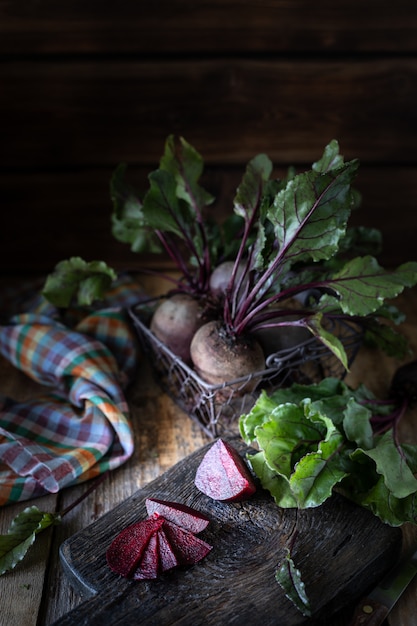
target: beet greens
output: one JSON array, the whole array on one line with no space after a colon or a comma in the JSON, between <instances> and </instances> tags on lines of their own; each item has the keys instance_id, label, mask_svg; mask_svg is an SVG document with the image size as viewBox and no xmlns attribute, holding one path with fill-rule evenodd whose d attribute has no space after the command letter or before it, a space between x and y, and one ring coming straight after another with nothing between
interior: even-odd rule
<instances>
[{"instance_id":1,"label":"beet greens","mask_svg":"<svg viewBox=\"0 0 417 626\"><path fill-rule=\"evenodd\" d=\"M332 329L342 320L357 324L364 330L366 340L399 357L404 357L406 344L394 327L402 319L397 309L387 303L398 296L404 289L417 284L417 263L410 262L389 270L382 268L374 255L380 238L376 229L348 228L350 213L360 205L360 196L353 186L359 165L358 159L345 162L335 139L325 147L322 157L307 171L298 174L291 168L283 179L272 178L273 164L266 154L257 155L248 163L235 195L231 212L218 224L209 211L215 198L199 184L203 171L203 160L199 153L181 137L167 137L159 168L149 174L149 188L141 198L125 179L126 167L123 163L115 171L110 185L113 204L112 231L117 239L130 245L134 252L166 253L179 271L179 279L174 281L176 289L203 299L224 325L224 332L233 338L254 333L265 328L298 327L307 330L329 349L348 369L348 358L343 344ZM227 289L221 298L210 293L210 278L214 269L228 259L234 263ZM60 265L50 277L45 296L53 302L61 296L71 270L71 261ZM101 273L96 270L88 284L90 300L95 285L102 287ZM295 317L292 304L302 300ZM107 281L110 269L103 265L102 271ZM76 278L71 275L74 296Z\"/></svg>"},{"instance_id":2,"label":"beet greens","mask_svg":"<svg viewBox=\"0 0 417 626\"><path fill-rule=\"evenodd\" d=\"M211 272L218 260L229 253L227 247L236 248L234 240L241 225L232 215L221 228L208 214L208 208L215 198L198 183L203 170L203 160L196 150L182 138L176 140L173 136L169 136L165 144L165 150L159 164L159 168L148 175L150 187L141 200L125 180L126 166L121 163L114 173L111 182L111 192L113 203L113 233L116 238L131 245L132 252L166 253L180 273L180 283L182 290L198 295L206 293Z\"/></svg>"},{"instance_id":3,"label":"beet greens","mask_svg":"<svg viewBox=\"0 0 417 626\"><path fill-rule=\"evenodd\" d=\"M242 437L247 444L255 445L259 452L248 456L251 467L265 488L269 490L279 506L286 508L306 508L319 506L336 490L360 505L369 509L384 522L394 526L409 522L416 523L417 485L417 446L399 442L397 425L407 409L415 402L417 385L416 379L417 361L404 366L395 373L387 399L378 399L362 384L355 391L342 381L329 377L316 384L308 385L293 384L290 388L276 390L268 396L264 391L250 412L241 416L239 424Z\"/></svg>"}]
</instances>

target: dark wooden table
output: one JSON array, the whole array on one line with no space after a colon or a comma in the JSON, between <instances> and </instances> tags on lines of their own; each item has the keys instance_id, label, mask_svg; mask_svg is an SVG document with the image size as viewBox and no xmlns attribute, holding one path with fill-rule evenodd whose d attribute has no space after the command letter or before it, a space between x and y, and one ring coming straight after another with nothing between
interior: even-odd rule
<instances>
[{"instance_id":1,"label":"dark wooden table","mask_svg":"<svg viewBox=\"0 0 417 626\"><path fill-rule=\"evenodd\" d=\"M80 603L82 599L71 587L61 567L58 554L59 545L74 533L95 521L139 489L209 441L207 435L164 394L154 382L148 364L144 360L136 383L131 389L128 396L136 444L134 455L125 465L114 471L78 506L65 516L62 524L39 535L26 560L0 579L0 626L48 626ZM384 393L395 369L400 363L381 354L362 350L357 359L347 380L352 386L364 381L375 393ZM86 491L88 484L67 489L58 495L49 495L32 502L7 506L0 510L0 532L4 533L15 516L30 503L48 511L61 511ZM16 398L25 399L38 392L38 387L10 365L5 359L0 358L0 392ZM417 580L408 589L390 615L388 622L390 626L409 626L416 624L417 604ZM408 317L402 328L409 340L413 353L417 355L417 290L411 290L398 300L398 304ZM401 436L404 441L417 441L417 412L409 411L401 425ZM417 540L417 528L406 524L403 528L404 546L408 547ZM143 284L150 293L164 292L164 285L144 277Z\"/></svg>"}]
</instances>

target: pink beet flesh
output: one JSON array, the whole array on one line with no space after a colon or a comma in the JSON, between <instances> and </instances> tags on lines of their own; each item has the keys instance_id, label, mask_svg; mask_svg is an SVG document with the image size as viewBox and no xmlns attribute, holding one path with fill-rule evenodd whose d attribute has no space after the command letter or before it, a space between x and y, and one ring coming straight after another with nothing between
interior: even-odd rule
<instances>
[{"instance_id":1,"label":"pink beet flesh","mask_svg":"<svg viewBox=\"0 0 417 626\"><path fill-rule=\"evenodd\" d=\"M184 565L190 565L196 563L207 555L211 551L212 546L197 537L191 532L179 526L172 522L165 520L163 528L168 541L176 555L179 564Z\"/></svg>"},{"instance_id":2,"label":"pink beet flesh","mask_svg":"<svg viewBox=\"0 0 417 626\"><path fill-rule=\"evenodd\" d=\"M132 576L133 580L139 580L154 579L158 577L159 571L158 533L156 530L151 536L142 556Z\"/></svg>"},{"instance_id":3,"label":"pink beet flesh","mask_svg":"<svg viewBox=\"0 0 417 626\"><path fill-rule=\"evenodd\" d=\"M174 550L169 541L162 526L158 531L159 549L160 565L162 571L167 571L179 565L179 563Z\"/></svg>"},{"instance_id":4,"label":"pink beet flesh","mask_svg":"<svg viewBox=\"0 0 417 626\"><path fill-rule=\"evenodd\" d=\"M151 537L158 529L163 524L163 520L157 516L153 516L125 528L113 541L107 551L106 556L109 567L115 572L123 576L128 577L133 573L143 555Z\"/></svg>"},{"instance_id":5,"label":"pink beet flesh","mask_svg":"<svg viewBox=\"0 0 417 626\"><path fill-rule=\"evenodd\" d=\"M196 534L204 530L209 525L209 518L204 515L200 512L193 509L183 504L169 501L165 501L152 498L147 498L145 504L149 515L156 513L186 529Z\"/></svg>"},{"instance_id":6,"label":"pink beet flesh","mask_svg":"<svg viewBox=\"0 0 417 626\"><path fill-rule=\"evenodd\" d=\"M212 549L210 545L195 536L195 532L199 532L208 526L208 518L191 508L178 503L168 502L150 498L145 502L150 514L148 518L131 525L120 532L113 541L106 552L107 563L114 572L126 577L136 580L147 580L157 578L160 573L170 570L179 565L191 565L198 562ZM161 514L163 510L170 518L178 518L179 524L175 523ZM185 526L195 528L194 532Z\"/></svg>"},{"instance_id":7,"label":"pink beet flesh","mask_svg":"<svg viewBox=\"0 0 417 626\"><path fill-rule=\"evenodd\" d=\"M195 478L195 485L201 492L215 500L226 502L231 502L249 498L256 491L256 487L251 475L249 469L236 449L227 442L219 438L210 448L203 458L197 470Z\"/></svg>"}]
</instances>

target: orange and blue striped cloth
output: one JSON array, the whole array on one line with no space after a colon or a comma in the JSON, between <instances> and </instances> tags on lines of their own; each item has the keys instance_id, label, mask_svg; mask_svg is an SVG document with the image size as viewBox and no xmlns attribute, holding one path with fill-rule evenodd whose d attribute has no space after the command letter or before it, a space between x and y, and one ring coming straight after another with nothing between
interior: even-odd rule
<instances>
[{"instance_id":1,"label":"orange and blue striped cloth","mask_svg":"<svg viewBox=\"0 0 417 626\"><path fill-rule=\"evenodd\" d=\"M65 487L87 480L124 463L133 453L134 441L125 392L134 375L139 357L139 348L135 333L129 322L126 308L146 298L142 288L129 277L121 277L97 309L86 312L75 309L72 314L68 311L64 323L58 311L40 295L36 295L23 313L12 314L0 328L0 353L16 367L37 382L45 386L45 393L25 402L20 402L0 394L0 505L26 500L50 493L55 493Z\"/></svg>"}]
</instances>

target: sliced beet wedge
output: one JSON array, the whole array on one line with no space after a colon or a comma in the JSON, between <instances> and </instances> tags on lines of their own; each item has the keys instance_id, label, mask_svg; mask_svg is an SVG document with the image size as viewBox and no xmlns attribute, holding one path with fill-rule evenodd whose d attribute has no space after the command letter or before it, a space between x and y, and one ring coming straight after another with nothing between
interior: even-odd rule
<instances>
[{"instance_id":1,"label":"sliced beet wedge","mask_svg":"<svg viewBox=\"0 0 417 626\"><path fill-rule=\"evenodd\" d=\"M195 479L195 486L204 494L215 500L226 502L232 502L249 498L256 491L256 487L248 467L236 449L231 444L219 438L208 450L197 469Z\"/></svg>"},{"instance_id":2,"label":"sliced beet wedge","mask_svg":"<svg viewBox=\"0 0 417 626\"><path fill-rule=\"evenodd\" d=\"M110 545L106 553L107 562L111 570L125 577L137 580L148 580L157 578L161 572L170 570L180 565L192 565L202 559L212 549L210 545L195 536L194 532L199 532L208 526L209 521L204 515L185 505L149 498L146 502L149 517L126 528L119 533ZM170 520L166 516L179 519L180 525ZM182 527L182 523L188 527Z\"/></svg>"},{"instance_id":3,"label":"sliced beet wedge","mask_svg":"<svg viewBox=\"0 0 417 626\"><path fill-rule=\"evenodd\" d=\"M150 516L156 513L184 528L196 534L197 534L204 530L209 525L209 518L200 512L186 505L180 503L155 499L156 498L147 498L145 503L147 511Z\"/></svg>"},{"instance_id":4,"label":"sliced beet wedge","mask_svg":"<svg viewBox=\"0 0 417 626\"><path fill-rule=\"evenodd\" d=\"M145 519L129 526L119 533L107 549L106 556L107 562L112 571L126 577L130 577L137 567L153 534L162 526L164 520L157 515Z\"/></svg>"},{"instance_id":5,"label":"sliced beet wedge","mask_svg":"<svg viewBox=\"0 0 417 626\"><path fill-rule=\"evenodd\" d=\"M171 546L165 533L163 527L158 530L159 554L159 559L161 571L167 571L174 568L178 566L179 564L177 557L174 550Z\"/></svg>"},{"instance_id":6,"label":"sliced beet wedge","mask_svg":"<svg viewBox=\"0 0 417 626\"><path fill-rule=\"evenodd\" d=\"M181 527L170 521L165 519L163 529L168 541L178 560L178 564L183 565L191 565L196 563L206 556L212 550L212 546L196 536L188 530Z\"/></svg>"},{"instance_id":7,"label":"sliced beet wedge","mask_svg":"<svg viewBox=\"0 0 417 626\"><path fill-rule=\"evenodd\" d=\"M159 558L158 531L157 529L151 536L136 569L133 573L132 578L135 580L144 580L157 578L160 572Z\"/></svg>"}]
</instances>

